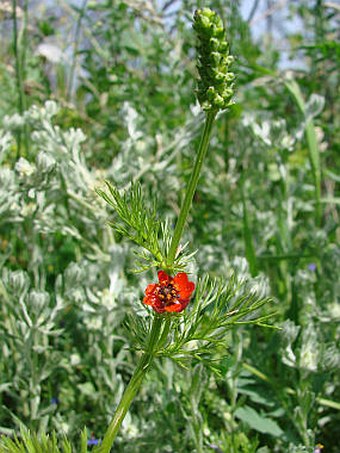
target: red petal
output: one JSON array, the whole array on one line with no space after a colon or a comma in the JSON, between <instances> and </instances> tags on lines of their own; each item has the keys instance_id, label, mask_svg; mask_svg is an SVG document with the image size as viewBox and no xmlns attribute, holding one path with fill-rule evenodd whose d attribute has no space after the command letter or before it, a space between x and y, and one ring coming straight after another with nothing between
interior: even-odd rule
<instances>
[{"instance_id":1,"label":"red petal","mask_svg":"<svg viewBox=\"0 0 340 453\"><path fill-rule=\"evenodd\" d=\"M153 302L152 308L158 313L163 313L165 311L164 306L164 302L157 297L154 298L154 304Z\"/></svg>"},{"instance_id":2,"label":"red petal","mask_svg":"<svg viewBox=\"0 0 340 453\"><path fill-rule=\"evenodd\" d=\"M148 295L150 296L145 296L143 300L143 303L150 306L158 313L164 313L165 310L164 307L163 301L160 300L157 296L158 295Z\"/></svg>"},{"instance_id":3,"label":"red petal","mask_svg":"<svg viewBox=\"0 0 340 453\"><path fill-rule=\"evenodd\" d=\"M186 286L188 282L188 277L186 273L182 272L180 272L175 276L173 280L174 280L174 284L177 285L179 290L180 290L182 286Z\"/></svg>"},{"instance_id":4,"label":"red petal","mask_svg":"<svg viewBox=\"0 0 340 453\"><path fill-rule=\"evenodd\" d=\"M174 282L180 285L186 284L188 281L188 274L187 274L184 272L178 272L178 274L176 274L174 278Z\"/></svg>"},{"instance_id":5,"label":"red petal","mask_svg":"<svg viewBox=\"0 0 340 453\"><path fill-rule=\"evenodd\" d=\"M171 277L163 271L161 269L159 272L158 270L158 275L159 283L163 286L167 285L169 283L172 281L172 277Z\"/></svg>"},{"instance_id":6,"label":"red petal","mask_svg":"<svg viewBox=\"0 0 340 453\"><path fill-rule=\"evenodd\" d=\"M180 300L182 308L183 311L187 306L189 303L190 299L185 299L187 300Z\"/></svg>"},{"instance_id":7,"label":"red petal","mask_svg":"<svg viewBox=\"0 0 340 453\"><path fill-rule=\"evenodd\" d=\"M189 299L191 296L195 288L195 284L194 283L189 281L186 273L178 273L174 278L174 284L175 288L179 291L180 299L182 300Z\"/></svg>"},{"instance_id":8,"label":"red petal","mask_svg":"<svg viewBox=\"0 0 340 453\"><path fill-rule=\"evenodd\" d=\"M147 305L151 305L152 306L153 304L152 299L149 297L144 297L143 299L143 303Z\"/></svg>"},{"instance_id":9,"label":"red petal","mask_svg":"<svg viewBox=\"0 0 340 453\"><path fill-rule=\"evenodd\" d=\"M157 302L158 301L157 296L153 295L148 295L143 298L143 302L144 304L154 306Z\"/></svg>"},{"instance_id":10,"label":"red petal","mask_svg":"<svg viewBox=\"0 0 340 453\"><path fill-rule=\"evenodd\" d=\"M150 284L146 287L145 291L145 295L149 295L153 293L154 293L158 286L158 284Z\"/></svg>"},{"instance_id":11,"label":"red petal","mask_svg":"<svg viewBox=\"0 0 340 453\"><path fill-rule=\"evenodd\" d=\"M173 304L166 306L165 307L165 311L170 312L180 312L184 309L181 303L173 303Z\"/></svg>"},{"instance_id":12,"label":"red petal","mask_svg":"<svg viewBox=\"0 0 340 453\"><path fill-rule=\"evenodd\" d=\"M190 298L195 288L195 284L192 282L188 282L188 285L184 288L183 288L179 291L180 299L183 300Z\"/></svg>"}]
</instances>

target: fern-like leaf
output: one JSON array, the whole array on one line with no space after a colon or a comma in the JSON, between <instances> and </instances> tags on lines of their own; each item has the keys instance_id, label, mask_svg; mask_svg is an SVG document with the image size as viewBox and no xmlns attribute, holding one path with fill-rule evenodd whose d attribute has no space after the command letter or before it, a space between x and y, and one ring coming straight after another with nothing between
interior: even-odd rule
<instances>
[{"instance_id":1,"label":"fern-like leaf","mask_svg":"<svg viewBox=\"0 0 340 453\"><path fill-rule=\"evenodd\" d=\"M247 280L241 279L234 273L229 278L227 282L222 279L213 280L207 276L201 279L197 284L195 298L187 310L173 320L172 334L167 345L158 354L172 358L181 365L185 365L186 360L194 358L200 360L212 360L212 355L215 354L217 348L226 350L229 330L234 326L240 324L252 324L273 327L266 322L274 313L262 314L262 308L272 300L254 289L252 279Z\"/></svg>"}]
</instances>

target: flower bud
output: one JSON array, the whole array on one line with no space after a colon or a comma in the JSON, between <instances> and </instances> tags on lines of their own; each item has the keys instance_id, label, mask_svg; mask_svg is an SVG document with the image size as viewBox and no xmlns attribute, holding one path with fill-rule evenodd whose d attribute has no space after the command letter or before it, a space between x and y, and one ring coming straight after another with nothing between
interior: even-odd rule
<instances>
[{"instance_id":1,"label":"flower bud","mask_svg":"<svg viewBox=\"0 0 340 453\"><path fill-rule=\"evenodd\" d=\"M229 55L229 46L225 36L225 32L221 18L213 11L208 8L197 9L194 15L193 27L197 36L197 41L198 62L197 67L199 75L196 92L199 103L204 111L217 113L220 110L222 110L233 104L231 99L233 95L233 86L232 82L235 77L233 73L229 71L229 67L234 60L233 56Z\"/></svg>"}]
</instances>

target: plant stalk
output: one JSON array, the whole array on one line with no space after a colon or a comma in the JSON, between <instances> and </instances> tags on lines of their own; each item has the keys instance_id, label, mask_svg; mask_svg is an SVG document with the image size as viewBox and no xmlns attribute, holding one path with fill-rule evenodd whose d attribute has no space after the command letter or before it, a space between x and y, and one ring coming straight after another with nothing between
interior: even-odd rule
<instances>
[{"instance_id":1,"label":"plant stalk","mask_svg":"<svg viewBox=\"0 0 340 453\"><path fill-rule=\"evenodd\" d=\"M140 388L146 374L151 365L157 351L166 340L170 325L170 320L160 316L155 316L150 332L147 349L140 359L127 387L124 392L109 426L104 436L102 444L93 451L99 453L109 453L117 435L120 427L133 400ZM213 123L216 116L216 112L209 112L207 115L194 166L187 189L181 210L177 221L169 251L167 263L167 267L171 269L175 260L177 248L181 239L186 220L192 203L193 198L198 182L203 163L209 144Z\"/></svg>"},{"instance_id":2,"label":"plant stalk","mask_svg":"<svg viewBox=\"0 0 340 453\"><path fill-rule=\"evenodd\" d=\"M66 95L68 100L72 100L74 81L78 55L78 50L81 32L82 21L84 17L86 10L88 0L84 0L80 8L76 25L74 41L73 42L73 50L72 63L69 76Z\"/></svg>"},{"instance_id":3,"label":"plant stalk","mask_svg":"<svg viewBox=\"0 0 340 453\"><path fill-rule=\"evenodd\" d=\"M192 202L197 186L203 163L209 144L213 124L216 116L216 112L208 112L206 118L204 128L201 138L193 170L190 179L183 203L180 212L175 228L167 260L167 267L171 269L175 261L177 249L179 245L183 232L185 224Z\"/></svg>"},{"instance_id":4,"label":"plant stalk","mask_svg":"<svg viewBox=\"0 0 340 453\"><path fill-rule=\"evenodd\" d=\"M13 31L13 49L15 60L15 65L16 83L18 95L18 113L22 116L27 107L25 91L24 85L25 75L26 44L27 40L28 5L28 1L25 0L23 7L23 22L22 31L20 34L18 29L17 4L17 0L12 0L12 9ZM17 135L17 158L19 158L22 152L22 133L20 130ZM24 125L23 134L25 150L28 151L28 136L27 125Z\"/></svg>"},{"instance_id":5,"label":"plant stalk","mask_svg":"<svg viewBox=\"0 0 340 453\"><path fill-rule=\"evenodd\" d=\"M156 352L157 352L158 340L159 340L164 317L155 316L152 325L149 337L147 350L143 354L126 388L108 428L104 436L102 444L98 448L94 450L97 453L109 453L117 435L120 427L133 400L141 386L143 380L147 372L150 367Z\"/></svg>"}]
</instances>

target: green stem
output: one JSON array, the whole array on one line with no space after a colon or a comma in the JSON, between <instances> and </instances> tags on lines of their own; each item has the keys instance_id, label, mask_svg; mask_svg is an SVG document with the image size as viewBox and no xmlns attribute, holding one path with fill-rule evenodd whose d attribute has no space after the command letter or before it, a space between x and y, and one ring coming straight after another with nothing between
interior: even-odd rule
<instances>
[{"instance_id":1,"label":"green stem","mask_svg":"<svg viewBox=\"0 0 340 453\"><path fill-rule=\"evenodd\" d=\"M16 82L18 94L18 111L21 117L26 109L26 98L24 89L25 67L25 47L27 40L28 3L27 0L24 3L24 10L22 33L19 37L17 10L17 0L12 0L13 33L13 48L15 60L15 66ZM17 157L19 158L21 154L22 138L20 130L17 135ZM27 127L25 124L24 129L24 143L27 153L28 145L28 136Z\"/></svg>"},{"instance_id":2,"label":"green stem","mask_svg":"<svg viewBox=\"0 0 340 453\"><path fill-rule=\"evenodd\" d=\"M213 124L216 116L216 112L209 112L206 117L204 129L201 138L194 167L188 186L178 219L176 225L167 260L167 267L171 268L175 260L177 249L181 239L186 220L191 206L193 198L198 182L202 166L208 147Z\"/></svg>"},{"instance_id":3,"label":"green stem","mask_svg":"<svg viewBox=\"0 0 340 453\"><path fill-rule=\"evenodd\" d=\"M13 48L15 60L15 64L16 82L18 94L18 111L21 116L23 112L23 98L22 93L23 93L21 80L20 73L21 75L20 66L20 61L18 45L18 38L17 15L17 4L16 0L12 0L13 20ZM21 151L21 132L19 131L17 135L17 157L20 157Z\"/></svg>"},{"instance_id":4,"label":"green stem","mask_svg":"<svg viewBox=\"0 0 340 453\"><path fill-rule=\"evenodd\" d=\"M126 388L104 437L102 444L94 450L97 453L109 453L122 423L131 404L138 391L158 349L165 343L169 330L171 322L169 318L164 322L165 317L155 316L150 333L148 343L147 349L142 356L130 381ZM207 114L204 128L198 150L196 159L184 200L177 222L169 251L167 263L167 267L172 268L176 255L177 248L181 239L186 220L191 206L193 197L197 186L202 166L208 147L213 124L214 120L216 116L216 112L211 112Z\"/></svg>"},{"instance_id":5,"label":"green stem","mask_svg":"<svg viewBox=\"0 0 340 453\"><path fill-rule=\"evenodd\" d=\"M82 21L85 14L88 0L84 0L80 8L76 25L75 36L73 43L73 52L72 63L70 71L66 95L68 100L71 100L73 88L75 72L77 63L78 54L78 50L80 38Z\"/></svg>"},{"instance_id":6,"label":"green stem","mask_svg":"<svg viewBox=\"0 0 340 453\"><path fill-rule=\"evenodd\" d=\"M163 324L163 318L159 316L155 316L150 332L147 350L143 353L127 387L126 388L104 437L102 444L94 451L97 453L109 453L116 437L122 422L123 421L130 406L140 387L145 376L152 362L157 349L158 342Z\"/></svg>"}]
</instances>

